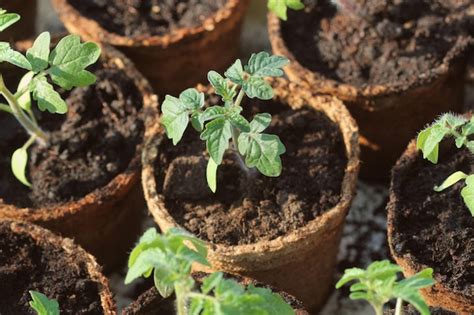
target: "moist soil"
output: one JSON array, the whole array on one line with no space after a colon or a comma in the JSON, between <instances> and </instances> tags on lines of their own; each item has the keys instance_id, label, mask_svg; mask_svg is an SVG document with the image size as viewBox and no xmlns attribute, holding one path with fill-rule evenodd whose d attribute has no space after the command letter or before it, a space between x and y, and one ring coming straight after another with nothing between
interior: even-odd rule
<instances>
[{"instance_id":1,"label":"moist soil","mask_svg":"<svg viewBox=\"0 0 474 315\"><path fill-rule=\"evenodd\" d=\"M105 29L110 32L125 36L137 38L144 38L157 35L163 35L184 28L190 28L199 26L204 20L210 17L225 5L227 0L119 0L69 0L70 4L83 15L94 20Z\"/></svg>"},{"instance_id":2,"label":"moist soil","mask_svg":"<svg viewBox=\"0 0 474 315\"><path fill-rule=\"evenodd\" d=\"M281 176L274 178L266 177L252 170L247 174L240 168L235 153L230 153L225 156L223 166L219 167L216 194L212 194L207 185L205 177L207 158L205 151L205 144L194 130L188 129L181 142L176 146L172 146L169 141L164 141L159 149L155 175L159 184L158 192L164 195L166 207L177 222L200 238L215 243L231 245L256 243L261 240L271 240L304 226L310 221L336 205L340 199L341 186L347 163L342 135L338 127L322 113L308 108L292 110L282 104L271 101L265 102L254 101L242 107L249 109L244 115L250 117L259 112L267 112L273 115L272 125L265 132L278 135L288 150L282 157L283 170Z\"/></svg>"},{"instance_id":3,"label":"moist soil","mask_svg":"<svg viewBox=\"0 0 474 315\"><path fill-rule=\"evenodd\" d=\"M435 165L426 160L419 154L415 157L403 157L393 173L393 192L397 198L394 211L394 233L392 243L394 252L399 256L410 254L418 264L429 266L434 269L436 281L443 283L449 288L469 297L474 296L474 269L472 265L474 258L474 221L461 196L460 190L465 186L463 180L440 193L434 192L433 187L440 184L450 175L456 171L462 171L470 175L474 172L472 154L466 149L456 150L453 143L449 143L441 148L439 164Z\"/></svg>"},{"instance_id":4,"label":"moist soil","mask_svg":"<svg viewBox=\"0 0 474 315\"><path fill-rule=\"evenodd\" d=\"M441 308L435 307L430 307L430 309L431 315L456 315L456 313L445 310ZM403 315L418 315L420 314L413 306L409 305L403 308ZM392 309L388 311L383 314L390 315L395 315L395 309Z\"/></svg>"},{"instance_id":5,"label":"moist soil","mask_svg":"<svg viewBox=\"0 0 474 315\"><path fill-rule=\"evenodd\" d=\"M467 31L469 21L463 17L471 0L377 0L345 1L359 3L352 12L340 11L328 0L305 0L306 9L299 11L289 10L289 21L282 23L282 35L289 49L303 66L322 75L326 79L330 79L360 87L382 84L387 85L409 84L436 75L436 68L441 65L448 52L457 41L468 41Z\"/></svg>"},{"instance_id":6,"label":"moist soil","mask_svg":"<svg viewBox=\"0 0 474 315\"><path fill-rule=\"evenodd\" d=\"M132 80L122 71L98 66L93 70L98 79L97 83L88 87L75 89L70 93L63 93L69 107L67 115L55 115L37 112L40 126L49 132L50 140L47 146L34 145L29 149L28 177L32 185L31 189L23 185L13 176L10 166L10 158L14 151L27 141L27 134L11 115L0 112L0 151L0 201L20 207L40 208L76 200L107 184L117 175L125 170L136 152L137 146L141 141L143 132L143 101L139 91Z\"/></svg>"},{"instance_id":7,"label":"moist soil","mask_svg":"<svg viewBox=\"0 0 474 315\"><path fill-rule=\"evenodd\" d=\"M134 303L124 310L123 315L176 315L175 300L175 295L169 298L163 299L160 295L155 287L153 286L139 297ZM291 307L296 310L303 310L304 308L303 304L294 297L284 292L278 292ZM244 285L248 285L247 281L244 282L242 277L236 276L232 276L225 274L225 278L231 278ZM207 274L201 273L196 273L194 276L195 280L200 284ZM274 293L275 289L269 286L261 284L257 282L251 281L256 287L263 287L271 289Z\"/></svg>"},{"instance_id":8,"label":"moist soil","mask_svg":"<svg viewBox=\"0 0 474 315\"><path fill-rule=\"evenodd\" d=\"M10 229L8 223L0 223L0 315L23 314L35 314L29 306L30 297L29 290L39 291L49 297L57 300L61 309L61 314L79 315L84 314L92 315L103 314L99 292L99 284L89 278L86 265L81 257L76 258L73 253L68 253L67 257L73 254L73 258L67 258L63 249L47 243L41 246L29 236L13 233Z\"/></svg>"}]
</instances>

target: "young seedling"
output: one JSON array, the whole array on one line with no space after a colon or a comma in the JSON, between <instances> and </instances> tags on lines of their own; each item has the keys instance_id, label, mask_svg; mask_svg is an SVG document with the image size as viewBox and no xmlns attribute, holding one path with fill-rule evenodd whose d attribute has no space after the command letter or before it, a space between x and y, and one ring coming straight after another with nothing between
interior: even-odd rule
<instances>
[{"instance_id":1,"label":"young seedling","mask_svg":"<svg viewBox=\"0 0 474 315\"><path fill-rule=\"evenodd\" d=\"M275 13L281 19L286 21L287 19L287 12L288 8L295 10L300 10L304 8L304 5L301 0L268 0L268 9Z\"/></svg>"},{"instance_id":2,"label":"young seedling","mask_svg":"<svg viewBox=\"0 0 474 315\"><path fill-rule=\"evenodd\" d=\"M216 178L218 166L222 163L225 152L229 149L229 141L231 150L236 156L241 168L249 177L252 173L251 168L255 167L265 176L277 177L281 174L282 166L280 155L285 154L285 147L277 135L262 133L270 125L272 117L267 113L256 114L251 122L241 115L242 109L241 105L244 96L266 100L273 99L273 89L263 78L268 77L276 77L284 75L282 69L289 62L286 58L278 56L272 56L265 52L251 55L248 65L243 67L241 61L237 60L225 73L225 78L215 71L209 71L208 80L215 89L215 93L221 97L224 104L209 107L205 109L205 95L194 88L186 89L178 98L167 95L162 107L162 123L165 128L168 138L172 139L174 146L180 141L190 121L195 130L201 133L200 138L206 142L207 150L210 156L207 168L207 181L211 190L215 192L217 188Z\"/></svg>"},{"instance_id":3,"label":"young seedling","mask_svg":"<svg viewBox=\"0 0 474 315\"><path fill-rule=\"evenodd\" d=\"M0 73L0 93L8 103L0 103L0 110L12 114L29 135L29 140L20 148L13 153L11 161L12 172L18 180L27 186L31 186L26 175L28 156L28 148L35 142L41 145L47 145L49 138L48 133L41 129L34 114L32 107L32 99L36 101L39 110L57 114L65 114L68 109L66 103L54 88L53 84L67 90L77 87L83 87L95 83L96 77L85 69L96 62L100 55L100 47L94 43L81 43L78 36L70 35L63 38L51 52L50 50L51 40L49 32L44 32L38 36L31 48L27 50L26 55L14 50L8 42L0 42L0 62L6 62L27 71L20 81L15 92L10 91ZM0 32L17 22L20 18L19 14L9 13L0 9Z\"/></svg>"},{"instance_id":4,"label":"young seedling","mask_svg":"<svg viewBox=\"0 0 474 315\"><path fill-rule=\"evenodd\" d=\"M35 311L36 311L37 315L58 315L60 314L59 305L57 301L53 299L48 299L44 294L34 291L29 291L30 295L32 299L29 303L31 308Z\"/></svg>"},{"instance_id":5,"label":"young seedling","mask_svg":"<svg viewBox=\"0 0 474 315\"><path fill-rule=\"evenodd\" d=\"M443 139L450 137L454 138L456 147L459 149L465 147L474 155L474 140L469 139L474 133L474 116L471 119L461 116L448 113L443 115L431 125L419 133L417 140L417 148L421 150L424 158L435 164L438 162L439 149L439 145ZM442 183L434 188L435 192L440 192L463 180L465 181L465 186L461 191L461 195L472 216L474 216L474 175L469 175L457 170Z\"/></svg>"},{"instance_id":6,"label":"young seedling","mask_svg":"<svg viewBox=\"0 0 474 315\"><path fill-rule=\"evenodd\" d=\"M191 268L193 264L199 264L210 267L207 257L207 249L202 241L179 229L171 229L164 235L157 233L156 229L151 228L143 235L129 256L129 269L125 281L126 285L139 277L149 277L153 274L155 286L160 294L165 298L169 297L174 293L176 297L176 309L178 315L212 315L216 314L225 315L241 314L254 315L271 315L275 314L284 315L295 314L292 308L277 294L268 289L256 287L252 285L245 287L233 280L225 279L222 273L218 272L212 274L203 280L200 288L196 288L196 283L191 274Z\"/></svg>"},{"instance_id":7,"label":"young seedling","mask_svg":"<svg viewBox=\"0 0 474 315\"><path fill-rule=\"evenodd\" d=\"M397 274L402 271L399 266L391 263L387 260L374 262L365 270L358 268L347 269L342 277L336 285L337 289L352 281L357 281L349 287L351 292L350 298L354 300L366 300L373 308L376 315L382 315L384 306L388 302L393 299L397 299L396 306L395 315L403 315L403 302L405 301L411 304L423 315L429 315L430 311L419 292L420 289L429 287L433 285L434 281L432 276L433 270L429 268L424 270L409 278L397 282Z\"/></svg>"}]
</instances>

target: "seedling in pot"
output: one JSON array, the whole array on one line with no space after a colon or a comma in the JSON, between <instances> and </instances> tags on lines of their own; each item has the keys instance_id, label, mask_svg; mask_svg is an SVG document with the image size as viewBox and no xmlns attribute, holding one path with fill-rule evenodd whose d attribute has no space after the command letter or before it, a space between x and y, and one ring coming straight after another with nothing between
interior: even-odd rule
<instances>
[{"instance_id":1,"label":"seedling in pot","mask_svg":"<svg viewBox=\"0 0 474 315\"><path fill-rule=\"evenodd\" d=\"M37 315L58 315L60 314L59 305L57 301L53 299L50 299L43 294L39 292L35 291L29 291L30 295L32 299L29 303L31 308L35 311L36 311Z\"/></svg>"},{"instance_id":2,"label":"seedling in pot","mask_svg":"<svg viewBox=\"0 0 474 315\"><path fill-rule=\"evenodd\" d=\"M162 123L165 127L168 138L172 139L174 145L180 142L190 120L194 129L201 134L201 139L206 142L207 150L210 156L207 168L207 182L211 190L215 192L217 188L217 169L223 160L225 152L229 149L234 153L242 170L250 177L253 173L253 167L265 176L276 177L280 175L282 170L282 165L280 157L286 150L278 136L262 132L270 125L272 117L267 113L256 114L251 122L241 115L242 109L241 105L244 97L255 98L266 100L272 99L274 94L271 86L265 81L264 77L278 77L283 75L281 68L288 64L288 60L283 57L271 55L265 52L251 55L248 65L244 67L239 59L225 72L225 77L214 71L208 72L208 80L215 89L215 93L222 98L223 104L205 108L205 94L193 88L188 89L181 93L179 98L167 95L162 106Z\"/></svg>"},{"instance_id":3,"label":"seedling in pot","mask_svg":"<svg viewBox=\"0 0 474 315\"><path fill-rule=\"evenodd\" d=\"M443 139L450 137L454 138L456 147L459 149L465 147L474 155L474 140L469 139L474 133L474 116L469 119L463 116L448 113L443 115L431 125L419 133L417 140L417 148L421 150L424 158L435 164L438 164L439 145ZM461 195L472 216L474 216L474 174L468 175L461 171L457 171L452 174L442 183L434 188L435 192L440 192L463 180L465 181L465 186L461 191Z\"/></svg>"},{"instance_id":4,"label":"seedling in pot","mask_svg":"<svg viewBox=\"0 0 474 315\"><path fill-rule=\"evenodd\" d=\"M26 173L28 158L28 148L35 142L40 145L47 145L50 136L39 125L32 108L32 100L36 101L40 111L47 111L54 114L65 114L68 110L66 102L62 99L60 94L55 90L54 85L66 90L70 90L75 87L84 87L95 83L96 77L85 69L96 62L100 55L100 49L98 45L90 42L82 43L77 35L70 35L63 38L52 51L50 51L51 39L49 32L44 32L38 36L33 45L26 53L26 55L14 50L8 42L0 42L0 62L7 62L21 69L28 71L21 79L15 92L10 91L0 73L0 93L7 103L0 103L0 110L13 115L29 135L29 140L12 154L11 165L13 173L18 180L27 186L32 186L27 178ZM0 32L17 22L20 18L19 14L9 13L0 9Z\"/></svg>"},{"instance_id":5,"label":"seedling in pot","mask_svg":"<svg viewBox=\"0 0 474 315\"><path fill-rule=\"evenodd\" d=\"M296 10L300 10L304 8L304 5L301 0L268 0L268 8L273 12L280 18L284 20L287 20L287 12L288 8L291 9Z\"/></svg>"},{"instance_id":6,"label":"seedling in pot","mask_svg":"<svg viewBox=\"0 0 474 315\"><path fill-rule=\"evenodd\" d=\"M354 300L366 300L373 308L376 315L382 315L384 306L388 302L393 299L397 299L396 306L395 315L403 315L403 302L405 301L411 304L423 315L430 315L430 310L418 290L429 287L435 283L432 276L433 270L430 268L425 269L411 277L397 281L397 274L402 271L398 265L390 263L388 260L374 262L365 270L358 268L347 269L342 277L336 285L337 290L351 281L355 281L350 288L351 293L350 298Z\"/></svg>"},{"instance_id":7,"label":"seedling in pot","mask_svg":"<svg viewBox=\"0 0 474 315\"><path fill-rule=\"evenodd\" d=\"M145 232L131 253L129 259L129 269L125 281L126 285L139 277L149 277L153 275L155 286L160 294L165 298L169 297L174 293L176 297L176 309L178 315L218 314L223 315L243 314L254 315L271 315L275 314L284 315L296 314L292 308L277 294L268 289L256 287L252 285L245 287L233 280L225 279L222 273L218 272L212 274L204 279L201 286L197 288L196 282L191 275L191 268L193 264L200 264L204 266L210 266L207 257L207 250L204 242L182 230L176 229L171 229L165 234L160 234L153 228Z\"/></svg>"}]
</instances>

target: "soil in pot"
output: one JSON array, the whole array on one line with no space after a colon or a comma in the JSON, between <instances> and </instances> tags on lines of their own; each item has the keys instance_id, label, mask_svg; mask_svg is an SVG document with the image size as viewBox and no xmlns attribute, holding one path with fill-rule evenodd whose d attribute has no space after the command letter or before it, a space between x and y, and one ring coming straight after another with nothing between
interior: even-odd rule
<instances>
[{"instance_id":1,"label":"soil in pot","mask_svg":"<svg viewBox=\"0 0 474 315\"><path fill-rule=\"evenodd\" d=\"M169 298L163 299L154 286L152 288L143 293L138 299L123 311L123 315L176 315L175 300L174 295ZM286 302L295 310L297 315L309 315L304 309L303 303L294 297L284 292L279 292L272 288L249 279L236 276L231 276L245 286L252 283L258 287L266 287L271 289L281 295ZM199 282L207 275L203 273L194 274L195 279ZM230 277L227 274L226 277Z\"/></svg>"},{"instance_id":2,"label":"soil in pot","mask_svg":"<svg viewBox=\"0 0 474 315\"><path fill-rule=\"evenodd\" d=\"M455 315L457 314L443 309L441 308L431 308L430 306L430 309L431 315ZM403 308L403 315L418 315L420 314L413 306L409 305ZM385 312L384 314L389 315L394 315L396 310L392 309L390 310Z\"/></svg>"},{"instance_id":3,"label":"soil in pot","mask_svg":"<svg viewBox=\"0 0 474 315\"><path fill-rule=\"evenodd\" d=\"M367 0L355 2L360 4L357 14L349 14L340 11L328 0L305 0L306 9L301 11L290 11L288 21L282 24L282 35L287 45L298 61L305 67L320 74L325 78L354 85L361 88L371 85L408 85L419 80L419 76L423 73L423 80L437 75L435 69L441 65L444 58L457 41L469 41L468 35L462 32L467 29L467 19L447 18L448 15L455 13L461 14L469 4L469 0L456 1L434 0L405 0L395 1Z\"/></svg>"},{"instance_id":4,"label":"soil in pot","mask_svg":"<svg viewBox=\"0 0 474 315\"><path fill-rule=\"evenodd\" d=\"M123 36L136 37L148 37L158 35L164 35L181 28L191 28L200 25L205 19L209 17L225 5L226 0L151 0L147 1L135 0L115 0L111 1L101 0L69 0L69 3L78 11L82 14L97 21L103 28L109 31Z\"/></svg>"},{"instance_id":5,"label":"soil in pot","mask_svg":"<svg viewBox=\"0 0 474 315\"><path fill-rule=\"evenodd\" d=\"M125 170L134 156L138 145L141 141L144 127L143 122L142 98L133 81L122 71L105 67L99 64L91 70L97 75L97 83L89 87L75 89L71 92L63 92L69 107L68 115L53 115L46 113L37 113L41 126L50 132L50 142L45 148L35 144L29 151L30 158L28 176L32 185L31 189L23 185L15 178L10 170L10 158L13 152L27 141L27 134L10 114L0 113L0 124L5 127L0 130L0 169L5 170L0 173L0 200L7 204L12 204L18 207L43 208L65 202L78 200L94 190L107 184L118 174Z\"/></svg>"},{"instance_id":6,"label":"soil in pot","mask_svg":"<svg viewBox=\"0 0 474 315\"><path fill-rule=\"evenodd\" d=\"M393 232L391 236L391 248L394 254L399 257L409 254L414 263L434 268L435 280L468 300L472 301L474 294L474 270L471 265L474 260L474 221L463 201L460 192L464 185L460 182L452 187L440 193L434 192L433 187L440 184L450 175L456 171L463 171L468 174L473 172L472 155L467 149L457 150L453 142L443 146L440 153L439 164L435 165L423 159L421 154L411 155L404 155L393 171L391 209L393 216Z\"/></svg>"},{"instance_id":7,"label":"soil in pot","mask_svg":"<svg viewBox=\"0 0 474 315\"><path fill-rule=\"evenodd\" d=\"M288 150L282 157L283 171L281 176L276 178L265 177L257 173L247 174L239 168L239 164L234 155L230 154L225 157L224 166L218 170L218 187L215 195L208 189L205 177L207 158L205 154L205 145L193 130L188 130L179 145L174 147L166 140L159 151L155 176L158 183L163 183L162 187L157 187L159 193L164 195L166 208L178 223L201 238L210 242L231 245L249 244L264 240L271 240L304 226L323 212L332 208L340 201L341 184L347 163L342 135L338 127L321 112L303 108L294 111L275 101L262 102L254 100L244 104L243 108L247 110L246 117L250 117L257 112L268 112L274 117L268 133L278 135Z\"/></svg>"},{"instance_id":8,"label":"soil in pot","mask_svg":"<svg viewBox=\"0 0 474 315\"><path fill-rule=\"evenodd\" d=\"M57 299L61 309L61 314L82 314L96 315L104 314L100 296L101 284L91 278L82 252L75 253L71 252L66 253L66 249L62 248L60 244L39 241L24 233L14 233L10 227L11 223L3 221L0 225L0 314L35 314L28 305L31 298L28 291L33 290L39 291L51 298Z\"/></svg>"}]
</instances>

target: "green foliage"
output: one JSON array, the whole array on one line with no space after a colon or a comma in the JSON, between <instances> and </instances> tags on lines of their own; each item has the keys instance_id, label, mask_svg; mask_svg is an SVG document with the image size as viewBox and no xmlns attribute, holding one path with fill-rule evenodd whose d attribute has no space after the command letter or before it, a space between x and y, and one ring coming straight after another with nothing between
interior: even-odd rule
<instances>
[{"instance_id":1,"label":"green foliage","mask_svg":"<svg viewBox=\"0 0 474 315\"><path fill-rule=\"evenodd\" d=\"M50 52L51 38L49 32L44 32L35 40L32 47L28 49L25 55L15 50L6 42L0 42L0 62L6 62L28 71L21 80L15 93L10 92L0 75L0 92L9 104L0 104L0 110L12 114L25 129L32 138L21 148L15 151L12 157L12 170L17 179L27 186L31 186L26 177L28 154L27 149L34 141L47 142L48 138L46 134L38 125L31 107L32 99L36 100L39 110L59 114L64 114L68 111L66 103L55 89L52 83L64 89L69 90L74 87L83 87L95 83L96 77L85 69L97 61L100 55L100 47L94 43L81 43L79 37L75 35L70 35L63 38L54 49ZM7 12L0 9L0 32L18 21L20 17L16 14Z\"/></svg>"},{"instance_id":2,"label":"green foliage","mask_svg":"<svg viewBox=\"0 0 474 315\"><path fill-rule=\"evenodd\" d=\"M193 263L209 266L207 259L207 251L204 243L190 234L178 229L172 229L163 235L157 233L156 229L152 228L143 235L129 257L129 270L124 283L128 283L142 276L147 277L153 275L156 288L163 297L168 297L175 293L177 301L177 310L179 315L233 315L237 314L260 315L271 315L275 314L288 315L294 314L293 310L278 294L274 294L270 289L258 288L251 285L246 288L233 280L225 279L222 273L216 272L203 279L200 290L195 289L196 284L191 274L191 267Z\"/></svg>"},{"instance_id":3,"label":"green foliage","mask_svg":"<svg viewBox=\"0 0 474 315\"><path fill-rule=\"evenodd\" d=\"M271 55L265 52L252 55L247 65L243 66L241 61L237 60L226 72L223 76L213 70L208 73L208 80L215 89L215 93L221 97L224 104L205 108L205 95L194 89L189 89L180 94L179 98L167 95L162 106L162 121L168 137L172 139L174 146L181 140L190 122L195 130L201 133L200 138L206 142L207 150L210 156L207 169L207 181L211 190L215 192L217 188L216 180L218 167L222 162L226 151L231 148L241 161L245 157L245 161L240 164L250 168L256 167L264 176L280 176L282 168L280 155L285 152L285 148L278 136L262 133L271 123L271 114L257 114L251 124L243 115L241 104L244 96L265 100L269 100L274 96L272 87L265 81L265 77L277 77L283 75L282 67L288 64L288 60L283 57Z\"/></svg>"},{"instance_id":4,"label":"green foliage","mask_svg":"<svg viewBox=\"0 0 474 315\"><path fill-rule=\"evenodd\" d=\"M400 299L411 304L423 315L429 315L430 311L419 292L420 289L429 287L433 285L434 281L432 276L433 270L429 268L424 270L409 278L397 282L397 274L402 271L398 265L392 264L387 260L383 261L377 261L373 263L365 270L358 268L347 269L342 277L336 285L338 289L351 281L355 281L350 288L351 293L350 298L354 300L363 299L370 303L373 307L377 314L382 314L383 306L392 299Z\"/></svg>"},{"instance_id":5,"label":"green foliage","mask_svg":"<svg viewBox=\"0 0 474 315\"><path fill-rule=\"evenodd\" d=\"M57 301L53 299L51 300L47 298L44 294L34 291L29 291L32 301L29 302L31 308L36 311L37 315L58 315L60 314L59 305Z\"/></svg>"},{"instance_id":6,"label":"green foliage","mask_svg":"<svg viewBox=\"0 0 474 315\"><path fill-rule=\"evenodd\" d=\"M449 137L454 139L456 147L460 149L464 147L474 154L474 140L469 139L474 133L474 117L469 120L463 116L460 116L448 113L443 115L432 124L419 133L417 140L417 148L422 151L424 158L435 164L438 162L439 150L440 142ZM434 187L435 191L440 192L455 184L461 180L466 180L466 185L461 192L463 199L472 216L474 216L474 185L472 177L459 171L449 176L441 185Z\"/></svg>"},{"instance_id":7,"label":"green foliage","mask_svg":"<svg viewBox=\"0 0 474 315\"><path fill-rule=\"evenodd\" d=\"M272 11L280 18L286 21L287 19L287 10L288 8L296 10L300 10L304 8L304 5L301 0L268 0L268 8Z\"/></svg>"}]
</instances>

